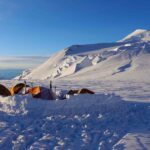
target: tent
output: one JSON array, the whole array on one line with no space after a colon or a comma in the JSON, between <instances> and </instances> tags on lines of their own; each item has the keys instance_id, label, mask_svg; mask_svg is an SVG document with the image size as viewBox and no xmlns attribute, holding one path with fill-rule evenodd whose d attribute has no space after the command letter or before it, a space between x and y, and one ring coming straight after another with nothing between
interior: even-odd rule
<instances>
[{"instance_id":1,"label":"tent","mask_svg":"<svg viewBox=\"0 0 150 150\"><path fill-rule=\"evenodd\" d=\"M36 87L34 87L29 89L29 93L32 94L33 97L36 98L48 100L55 100L56 98L56 96L54 92L51 92L53 91L49 89L44 87L38 86Z\"/></svg>"},{"instance_id":2,"label":"tent","mask_svg":"<svg viewBox=\"0 0 150 150\"><path fill-rule=\"evenodd\" d=\"M27 94L26 88L29 87L29 86L24 83L20 83L18 84L17 84L14 86L10 88L11 95L18 94Z\"/></svg>"},{"instance_id":3,"label":"tent","mask_svg":"<svg viewBox=\"0 0 150 150\"><path fill-rule=\"evenodd\" d=\"M96 94L94 92L88 89L84 88L83 89L77 90L71 90L66 94L70 95L81 94Z\"/></svg>"},{"instance_id":4,"label":"tent","mask_svg":"<svg viewBox=\"0 0 150 150\"><path fill-rule=\"evenodd\" d=\"M88 89L84 88L80 90L79 89L78 94L96 94L94 92Z\"/></svg>"},{"instance_id":5,"label":"tent","mask_svg":"<svg viewBox=\"0 0 150 150\"><path fill-rule=\"evenodd\" d=\"M8 89L4 86L1 84L0 85L0 95L3 96L11 96L11 92L8 90L10 89Z\"/></svg>"},{"instance_id":6,"label":"tent","mask_svg":"<svg viewBox=\"0 0 150 150\"><path fill-rule=\"evenodd\" d=\"M78 91L80 90L70 90L67 94L71 95L78 94Z\"/></svg>"}]
</instances>

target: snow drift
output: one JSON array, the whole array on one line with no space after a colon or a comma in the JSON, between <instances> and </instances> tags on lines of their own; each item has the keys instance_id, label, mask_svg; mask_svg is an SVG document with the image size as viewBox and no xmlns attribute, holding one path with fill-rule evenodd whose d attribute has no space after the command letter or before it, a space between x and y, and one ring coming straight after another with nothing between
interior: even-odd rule
<instances>
[{"instance_id":1,"label":"snow drift","mask_svg":"<svg viewBox=\"0 0 150 150\"><path fill-rule=\"evenodd\" d=\"M113 94L101 94L99 95L84 95L76 96L69 100L59 101L49 101L35 100L29 96L24 97L20 96L16 96L12 98L4 98L0 97L0 124L1 128L0 137L0 148L11 149L55 149L114 149L118 149L122 143L116 143L129 131L134 128L143 127L147 130L150 125L150 121L149 116L150 116L149 105L147 104L128 102L123 101L120 97Z\"/></svg>"}]
</instances>

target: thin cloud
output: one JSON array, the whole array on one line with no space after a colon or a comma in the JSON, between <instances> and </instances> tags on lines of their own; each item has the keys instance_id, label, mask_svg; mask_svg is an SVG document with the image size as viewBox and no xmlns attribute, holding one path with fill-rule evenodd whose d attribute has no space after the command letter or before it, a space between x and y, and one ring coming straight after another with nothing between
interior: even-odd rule
<instances>
[{"instance_id":1,"label":"thin cloud","mask_svg":"<svg viewBox=\"0 0 150 150\"><path fill-rule=\"evenodd\" d=\"M0 57L0 69L31 69L35 67L36 67L41 64L49 58L45 57Z\"/></svg>"}]
</instances>

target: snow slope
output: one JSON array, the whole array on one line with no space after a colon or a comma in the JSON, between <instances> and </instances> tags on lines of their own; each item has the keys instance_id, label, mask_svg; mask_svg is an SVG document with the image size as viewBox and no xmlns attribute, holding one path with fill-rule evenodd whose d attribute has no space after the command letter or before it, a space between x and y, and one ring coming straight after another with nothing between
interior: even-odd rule
<instances>
[{"instance_id":1,"label":"snow slope","mask_svg":"<svg viewBox=\"0 0 150 150\"><path fill-rule=\"evenodd\" d=\"M142 130L144 126L144 131L148 131L146 136L149 136L150 127L150 114L149 103L125 102L120 97L113 94L101 94L97 95L86 95L76 96L69 100L63 101L49 101L35 100L28 96L23 97L19 96L4 98L0 97L0 149L13 149L17 150L26 149L73 149L100 149L104 150L115 149L120 149L121 146L126 144L120 140L132 130L138 128L142 128ZM127 138L131 138L131 136Z\"/></svg>"},{"instance_id":2,"label":"snow slope","mask_svg":"<svg viewBox=\"0 0 150 150\"><path fill-rule=\"evenodd\" d=\"M138 29L136 30L132 33L127 36L122 40L119 42L133 42L146 41L150 41L150 31L141 29Z\"/></svg>"},{"instance_id":3,"label":"snow slope","mask_svg":"<svg viewBox=\"0 0 150 150\"><path fill-rule=\"evenodd\" d=\"M121 44L115 43L112 43L108 44L101 44L78 46L72 46L59 52L53 56L46 62L37 68L36 68L30 73L23 75L22 78L29 79L41 79L56 78L63 77L68 75L73 74L83 69L84 68L91 66L105 59L106 56L107 58L107 55L111 55L116 52L111 52L105 53L103 54L103 58L99 55L100 50L106 47L114 45L115 46ZM92 50L92 54L91 52Z\"/></svg>"},{"instance_id":4,"label":"snow slope","mask_svg":"<svg viewBox=\"0 0 150 150\"><path fill-rule=\"evenodd\" d=\"M90 44L86 45L74 45L60 51L50 58L45 63L29 72L25 73L18 78L25 79L39 79L37 80L54 79L83 79L87 80L94 79L101 80L105 79L112 80L129 80L146 81L150 81L149 77L150 73L149 69L150 67L150 63L149 59L150 53L150 31L144 30L137 30L132 33L119 42L113 43Z\"/></svg>"},{"instance_id":5,"label":"snow slope","mask_svg":"<svg viewBox=\"0 0 150 150\"><path fill-rule=\"evenodd\" d=\"M130 132L125 135L114 147L114 149L119 149L130 150L128 149L133 150L138 149L142 150L146 149L144 150L149 150L150 146L149 139L150 141L149 137L150 139L149 135L150 137L150 132L146 130L147 131L139 131L135 132L134 130L134 132Z\"/></svg>"}]
</instances>

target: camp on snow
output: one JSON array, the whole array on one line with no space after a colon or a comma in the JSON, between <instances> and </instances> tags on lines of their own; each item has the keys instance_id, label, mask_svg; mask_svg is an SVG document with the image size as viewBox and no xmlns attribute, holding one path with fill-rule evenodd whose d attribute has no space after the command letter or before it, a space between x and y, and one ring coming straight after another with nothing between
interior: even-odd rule
<instances>
[{"instance_id":1,"label":"camp on snow","mask_svg":"<svg viewBox=\"0 0 150 150\"><path fill-rule=\"evenodd\" d=\"M63 93L63 96L60 96L56 94L56 89L55 92L53 91L52 82L50 82L50 88L48 88L41 86L37 86L31 87L24 82L25 83L19 83L14 86L13 86L9 89L3 85L1 83L0 86L0 95L4 97L9 96L14 96L16 94L22 95L31 94L33 98L38 99L48 100L65 99L69 98L71 96L82 94L95 94L94 92L90 90L85 88L76 90L70 90L66 93Z\"/></svg>"}]
</instances>

